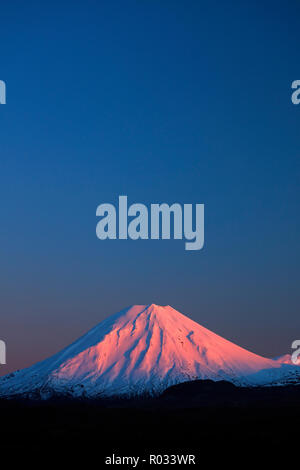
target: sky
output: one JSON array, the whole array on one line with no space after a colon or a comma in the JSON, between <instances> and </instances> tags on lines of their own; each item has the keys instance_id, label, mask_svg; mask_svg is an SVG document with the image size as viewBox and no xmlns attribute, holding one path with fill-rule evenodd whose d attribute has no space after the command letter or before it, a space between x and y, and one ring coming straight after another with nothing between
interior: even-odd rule
<instances>
[{"instance_id":1,"label":"sky","mask_svg":"<svg viewBox=\"0 0 300 470\"><path fill-rule=\"evenodd\" d=\"M299 141L300 107L291 103L291 83L300 78L299 46L300 34L300 5L298 1L211 1L124 0L100 1L18 1L1 3L0 58L0 79L6 82L8 103L0 106L0 337L7 345L7 366L0 365L0 375L32 364L57 352L105 318L129 305L153 303L172 306L204 326L254 352L270 357L289 352L292 341L300 337L299 240L300 204L300 150ZM102 203L117 204L119 195L128 195L128 203L205 203L205 245L201 251L186 251L182 240L99 240L96 236L96 207Z\"/></svg>"}]
</instances>

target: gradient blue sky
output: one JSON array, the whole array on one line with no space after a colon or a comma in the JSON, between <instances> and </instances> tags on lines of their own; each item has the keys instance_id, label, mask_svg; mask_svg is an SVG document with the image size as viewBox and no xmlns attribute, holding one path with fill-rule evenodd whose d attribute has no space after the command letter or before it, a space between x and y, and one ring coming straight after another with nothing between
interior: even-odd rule
<instances>
[{"instance_id":1,"label":"gradient blue sky","mask_svg":"<svg viewBox=\"0 0 300 470\"><path fill-rule=\"evenodd\" d=\"M0 78L7 83L7 105L0 107L0 198L1 202L0 337L7 342L8 365L0 368L0 374L29 365L59 350L107 316L131 304L169 304L216 332L255 352L269 356L289 352L291 342L300 336L299 291L299 210L300 150L299 141L300 107L291 104L291 82L300 78L299 46L300 42L300 5L299 1L223 2L144 0L83 1L7 2L1 4L1 56ZM204 203L206 208L205 248L198 252L186 252L182 241L99 241L95 234L97 205L103 202L116 203L119 194L128 194L129 203Z\"/></svg>"}]
</instances>

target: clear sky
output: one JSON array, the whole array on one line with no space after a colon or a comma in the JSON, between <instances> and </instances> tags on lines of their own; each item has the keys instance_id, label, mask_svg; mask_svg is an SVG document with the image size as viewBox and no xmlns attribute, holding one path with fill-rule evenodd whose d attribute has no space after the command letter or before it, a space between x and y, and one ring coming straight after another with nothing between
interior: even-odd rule
<instances>
[{"instance_id":1,"label":"clear sky","mask_svg":"<svg viewBox=\"0 0 300 470\"><path fill-rule=\"evenodd\" d=\"M131 304L168 304L225 337L257 353L269 356L290 352L291 341L300 337L299 241L300 107L291 104L291 82L300 78L300 3L296 1L169 1L165 0L59 1L1 2L0 57L0 78L7 84L7 105L0 105L0 197L1 205L0 254L0 338L7 342L7 366L0 366L0 374L29 365L58 351L106 317ZM120 194L126 194L130 203L205 203L205 248L198 252L184 251L184 241L101 241L96 238L96 207L103 202L116 203Z\"/></svg>"}]
</instances>

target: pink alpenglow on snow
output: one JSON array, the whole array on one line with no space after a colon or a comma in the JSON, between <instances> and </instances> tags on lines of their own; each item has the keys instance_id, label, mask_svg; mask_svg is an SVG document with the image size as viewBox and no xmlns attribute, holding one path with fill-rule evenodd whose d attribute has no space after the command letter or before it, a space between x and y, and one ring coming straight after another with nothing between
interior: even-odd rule
<instances>
[{"instance_id":1,"label":"pink alpenglow on snow","mask_svg":"<svg viewBox=\"0 0 300 470\"><path fill-rule=\"evenodd\" d=\"M280 356L274 359L275 360L280 363L283 364L295 365L299 365L300 367L300 354L297 358L295 364L292 360L292 355L290 354L286 354L281 356Z\"/></svg>"},{"instance_id":2,"label":"pink alpenglow on snow","mask_svg":"<svg viewBox=\"0 0 300 470\"><path fill-rule=\"evenodd\" d=\"M0 396L15 395L28 395L46 398L54 394L69 394L76 396L96 397L118 395L159 394L171 385L195 379L227 380L238 385L267 385L273 382L280 383L282 375L287 382L291 374L300 373L300 369L296 366L287 365L252 353L215 334L169 306L160 306L152 304L147 306L137 305L128 308L106 319L64 350L49 358L31 367L6 376L0 379Z\"/></svg>"}]
</instances>

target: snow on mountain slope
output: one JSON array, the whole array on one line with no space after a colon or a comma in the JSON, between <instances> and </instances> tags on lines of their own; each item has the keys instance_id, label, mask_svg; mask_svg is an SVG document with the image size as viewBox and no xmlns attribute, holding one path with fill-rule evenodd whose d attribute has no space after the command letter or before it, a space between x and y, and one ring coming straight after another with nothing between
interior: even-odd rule
<instances>
[{"instance_id":1,"label":"snow on mountain slope","mask_svg":"<svg viewBox=\"0 0 300 470\"><path fill-rule=\"evenodd\" d=\"M282 364L297 365L300 365L300 355L297 359L296 364L293 363L292 360L292 356L290 354L287 354L274 358L274 360Z\"/></svg>"},{"instance_id":2,"label":"snow on mountain slope","mask_svg":"<svg viewBox=\"0 0 300 470\"><path fill-rule=\"evenodd\" d=\"M276 368L264 369L248 376L244 379L240 379L236 381L236 385L249 386L279 386L296 385L300 385L300 370L299 366L283 364L280 368Z\"/></svg>"},{"instance_id":3,"label":"snow on mountain slope","mask_svg":"<svg viewBox=\"0 0 300 470\"><path fill-rule=\"evenodd\" d=\"M106 319L64 350L49 358L31 367L14 373L0 379L0 396L25 395L37 395L43 398L56 394L70 394L74 396L88 396L92 397L128 394L159 393L171 385L190 380L199 379L226 380L237 383L247 384L247 376L253 377L258 372L277 369L280 377L281 363L261 357L238 346L217 335L168 306L163 307L152 304L147 306L136 305L126 309ZM262 377L249 381L257 386L260 380L265 383L268 374L262 372Z\"/></svg>"}]
</instances>

